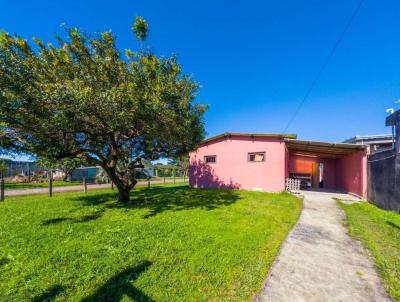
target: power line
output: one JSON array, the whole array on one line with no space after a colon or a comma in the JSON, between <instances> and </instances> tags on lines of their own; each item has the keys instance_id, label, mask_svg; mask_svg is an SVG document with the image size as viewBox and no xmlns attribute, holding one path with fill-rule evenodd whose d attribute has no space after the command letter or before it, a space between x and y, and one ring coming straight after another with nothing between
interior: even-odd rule
<instances>
[{"instance_id":1,"label":"power line","mask_svg":"<svg viewBox=\"0 0 400 302\"><path fill-rule=\"evenodd\" d=\"M300 111L302 107L309 97L311 93L315 87L317 82L330 61L334 55L338 47L342 41L345 35L349 29L358 13L364 1L365 0L360 0L358 4L352 14L345 26L325 60L318 71L305 95L304 96L301 101L294 114L287 124L283 132L284 134L288 130L294 120Z\"/></svg>"}]
</instances>

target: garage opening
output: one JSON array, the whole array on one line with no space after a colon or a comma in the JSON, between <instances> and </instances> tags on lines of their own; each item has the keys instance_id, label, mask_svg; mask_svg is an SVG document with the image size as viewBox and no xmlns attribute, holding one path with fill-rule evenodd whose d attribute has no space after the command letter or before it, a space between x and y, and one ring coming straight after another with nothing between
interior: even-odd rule
<instances>
[{"instance_id":1,"label":"garage opening","mask_svg":"<svg viewBox=\"0 0 400 302\"><path fill-rule=\"evenodd\" d=\"M295 140L286 140L287 152L286 162L287 168L287 177L300 180L301 188L308 190L323 190L340 191L348 193L352 193L358 196L366 198L367 190L367 155L366 146L351 144L336 144L320 142Z\"/></svg>"}]
</instances>

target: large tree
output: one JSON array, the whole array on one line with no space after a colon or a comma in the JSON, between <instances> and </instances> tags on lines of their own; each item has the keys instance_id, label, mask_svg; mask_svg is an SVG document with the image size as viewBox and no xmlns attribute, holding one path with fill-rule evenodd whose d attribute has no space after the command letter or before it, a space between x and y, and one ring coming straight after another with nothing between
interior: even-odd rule
<instances>
[{"instance_id":1,"label":"large tree","mask_svg":"<svg viewBox=\"0 0 400 302\"><path fill-rule=\"evenodd\" d=\"M207 107L195 101L198 84L183 72L175 57L159 57L148 50L126 50L124 57L117 48L115 36L108 31L96 36L88 36L77 29L73 28L67 30L65 37L57 37L58 45L44 44L40 39L34 38L35 45L31 45L24 39L4 32L0 32L0 138L8 148L30 153L56 161L65 158L81 157L89 163L99 165L104 169L119 190L119 201L124 202L129 201L129 192L137 183L135 169L142 167L142 160L153 160L162 157L177 157L193 149L204 136L203 113ZM133 27L140 41L147 37L148 25L144 26L142 17L135 20L140 23Z\"/></svg>"}]
</instances>

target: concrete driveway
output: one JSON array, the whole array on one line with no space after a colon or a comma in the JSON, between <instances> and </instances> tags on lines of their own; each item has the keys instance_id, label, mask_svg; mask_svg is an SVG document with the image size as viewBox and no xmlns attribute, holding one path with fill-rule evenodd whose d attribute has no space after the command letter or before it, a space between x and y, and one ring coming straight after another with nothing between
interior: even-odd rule
<instances>
[{"instance_id":1,"label":"concrete driveway","mask_svg":"<svg viewBox=\"0 0 400 302\"><path fill-rule=\"evenodd\" d=\"M355 198L349 195L319 192L301 192L304 196L304 207L299 220L284 242L279 255L272 268L261 293L256 297L255 301L300 301L389 301L373 263L368 253L359 242L349 237L343 224L345 217L343 212L332 198L336 197L341 199L354 200Z\"/></svg>"}]
</instances>

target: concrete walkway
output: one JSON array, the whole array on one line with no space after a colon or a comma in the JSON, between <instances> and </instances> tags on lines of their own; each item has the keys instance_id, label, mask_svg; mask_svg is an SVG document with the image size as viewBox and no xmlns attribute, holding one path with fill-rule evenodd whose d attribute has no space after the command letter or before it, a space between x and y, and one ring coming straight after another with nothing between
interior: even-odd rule
<instances>
[{"instance_id":1,"label":"concrete walkway","mask_svg":"<svg viewBox=\"0 0 400 302\"><path fill-rule=\"evenodd\" d=\"M299 220L284 242L279 255L272 268L262 291L254 300L259 301L272 301L276 302L283 301L296 302L305 301L309 302L336 301L390 301L387 296L368 253L359 242L349 237L343 224L345 217L344 213L331 197L336 197L341 199L354 200L355 198L349 195L317 192L304 192L304 207Z\"/></svg>"},{"instance_id":2,"label":"concrete walkway","mask_svg":"<svg viewBox=\"0 0 400 302\"><path fill-rule=\"evenodd\" d=\"M19 196L23 195L42 194L48 194L49 190L48 188L31 188L27 189L19 189L5 190L5 196ZM73 185L69 186L53 186L53 193L64 192L79 192L83 191L83 185ZM94 190L111 188L111 184L87 184L87 190L89 191ZM151 185L163 184L165 182L162 180L151 180ZM137 183L137 186L144 186L148 184L147 181L141 181ZM174 180L166 180L166 183L172 184ZM175 183L180 183L177 179Z\"/></svg>"}]
</instances>

